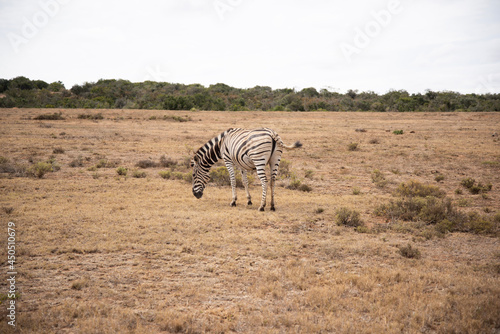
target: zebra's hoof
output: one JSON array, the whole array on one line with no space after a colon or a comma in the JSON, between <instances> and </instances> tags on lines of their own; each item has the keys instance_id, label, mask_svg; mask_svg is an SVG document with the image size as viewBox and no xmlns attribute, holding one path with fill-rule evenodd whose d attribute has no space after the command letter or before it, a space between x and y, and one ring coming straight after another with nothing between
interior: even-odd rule
<instances>
[{"instance_id":1,"label":"zebra's hoof","mask_svg":"<svg viewBox=\"0 0 500 334\"><path fill-rule=\"evenodd\" d=\"M270 210L273 211L275 211L275 207L273 206L271 206Z\"/></svg>"},{"instance_id":2,"label":"zebra's hoof","mask_svg":"<svg viewBox=\"0 0 500 334\"><path fill-rule=\"evenodd\" d=\"M264 207L260 207L259 210L260 211L265 211Z\"/></svg>"},{"instance_id":3,"label":"zebra's hoof","mask_svg":"<svg viewBox=\"0 0 500 334\"><path fill-rule=\"evenodd\" d=\"M249 200L247 204L248 205L252 205L253 204L251 200Z\"/></svg>"},{"instance_id":4,"label":"zebra's hoof","mask_svg":"<svg viewBox=\"0 0 500 334\"><path fill-rule=\"evenodd\" d=\"M230 205L232 207L236 207L236 202L231 202Z\"/></svg>"}]
</instances>

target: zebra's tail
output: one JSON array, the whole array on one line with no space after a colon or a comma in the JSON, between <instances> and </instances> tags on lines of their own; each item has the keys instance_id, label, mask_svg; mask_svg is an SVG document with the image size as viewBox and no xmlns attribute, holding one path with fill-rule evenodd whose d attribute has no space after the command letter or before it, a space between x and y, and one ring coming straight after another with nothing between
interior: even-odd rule
<instances>
[{"instance_id":1,"label":"zebra's tail","mask_svg":"<svg viewBox=\"0 0 500 334\"><path fill-rule=\"evenodd\" d=\"M283 147L287 149L293 149L302 147L302 143L299 142L301 141L297 141L292 145L289 146L284 144L283 143Z\"/></svg>"}]
</instances>

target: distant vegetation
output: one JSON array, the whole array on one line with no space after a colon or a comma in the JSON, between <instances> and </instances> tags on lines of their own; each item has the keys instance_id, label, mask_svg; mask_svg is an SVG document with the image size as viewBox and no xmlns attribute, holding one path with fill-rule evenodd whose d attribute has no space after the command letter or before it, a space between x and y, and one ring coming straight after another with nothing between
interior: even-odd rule
<instances>
[{"instance_id":1,"label":"distant vegetation","mask_svg":"<svg viewBox=\"0 0 500 334\"><path fill-rule=\"evenodd\" d=\"M500 111L500 94L464 94L448 91L436 92L428 90L424 93L410 94L404 90L393 90L381 95L371 92L360 92L351 89L345 94L322 89L318 91L314 88L306 88L299 91L288 88L274 90L266 86L257 86L246 89L235 88L221 83L211 85L207 88L200 84L180 84L148 81L135 83L125 80L100 80L94 83L89 82L66 89L61 82L48 83L41 80L33 80L23 77L17 77L10 80L0 78L0 107L8 108L17 107L50 108L84 108L95 109L99 108L134 109L199 110L226 110L230 111L247 110L282 111L396 111L404 112L411 111Z\"/></svg>"}]
</instances>

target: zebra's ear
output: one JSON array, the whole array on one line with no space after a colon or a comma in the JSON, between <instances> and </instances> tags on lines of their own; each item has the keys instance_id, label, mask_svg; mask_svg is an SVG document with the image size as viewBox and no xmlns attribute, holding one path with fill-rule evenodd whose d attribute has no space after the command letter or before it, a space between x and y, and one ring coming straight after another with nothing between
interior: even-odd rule
<instances>
[{"instance_id":1,"label":"zebra's ear","mask_svg":"<svg viewBox=\"0 0 500 334\"><path fill-rule=\"evenodd\" d=\"M193 167L194 167L195 164L198 163L198 157L196 156L195 155L193 159L191 159L190 166Z\"/></svg>"}]
</instances>

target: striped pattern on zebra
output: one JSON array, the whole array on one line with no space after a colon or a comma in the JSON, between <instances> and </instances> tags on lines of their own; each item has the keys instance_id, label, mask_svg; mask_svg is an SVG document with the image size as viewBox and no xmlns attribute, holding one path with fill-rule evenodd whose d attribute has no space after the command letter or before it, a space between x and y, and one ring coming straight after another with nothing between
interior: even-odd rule
<instances>
[{"instance_id":1,"label":"striped pattern on zebra","mask_svg":"<svg viewBox=\"0 0 500 334\"><path fill-rule=\"evenodd\" d=\"M199 149L195 154L191 164L193 168L193 193L196 198L201 198L205 187L209 179L209 171L212 165L220 159L223 159L228 170L230 176L232 191L232 197L231 206L236 206L236 202L237 198L236 189L235 167L241 170L247 198L248 205L252 204L248 186L247 171L256 170L262 185L262 197L259 210L263 212L266 205L266 197L268 181L265 170L266 165L269 164L271 172L271 211L275 210L274 196L275 180L277 175L282 153L284 148L291 149L303 146L299 141L290 146L285 145L277 133L271 129L267 128L248 130L237 128L232 128L223 132L209 141Z\"/></svg>"}]
</instances>

